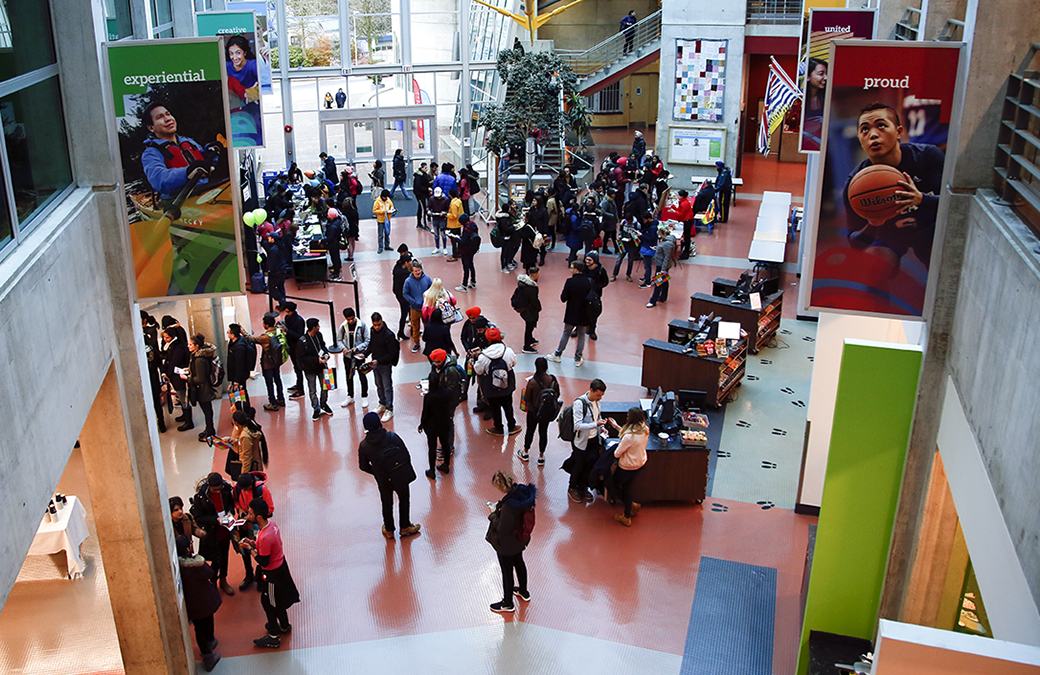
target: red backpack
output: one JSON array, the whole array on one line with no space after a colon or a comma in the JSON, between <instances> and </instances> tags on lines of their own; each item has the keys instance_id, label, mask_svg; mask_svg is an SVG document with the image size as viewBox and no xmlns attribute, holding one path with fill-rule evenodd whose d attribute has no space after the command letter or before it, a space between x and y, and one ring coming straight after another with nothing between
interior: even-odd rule
<instances>
[{"instance_id":1,"label":"red backpack","mask_svg":"<svg viewBox=\"0 0 1040 675\"><path fill-rule=\"evenodd\" d=\"M535 510L533 506L531 508L524 511L521 518L518 520L514 534L520 542L526 546L531 541L531 537L536 521Z\"/></svg>"}]
</instances>

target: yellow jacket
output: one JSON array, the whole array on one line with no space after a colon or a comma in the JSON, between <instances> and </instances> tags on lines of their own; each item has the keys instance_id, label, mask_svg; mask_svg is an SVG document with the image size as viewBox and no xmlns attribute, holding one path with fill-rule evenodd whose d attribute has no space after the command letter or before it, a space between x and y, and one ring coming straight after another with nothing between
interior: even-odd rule
<instances>
[{"instance_id":1,"label":"yellow jacket","mask_svg":"<svg viewBox=\"0 0 1040 675\"><path fill-rule=\"evenodd\" d=\"M464 211L463 205L461 199L455 197L450 204L447 216L447 229L457 229L461 228L461 224L459 222L459 217Z\"/></svg>"},{"instance_id":2,"label":"yellow jacket","mask_svg":"<svg viewBox=\"0 0 1040 675\"><path fill-rule=\"evenodd\" d=\"M373 204L373 215L375 216L378 223L384 223L386 218L394 212L394 206L391 199L384 200L377 198Z\"/></svg>"}]
</instances>

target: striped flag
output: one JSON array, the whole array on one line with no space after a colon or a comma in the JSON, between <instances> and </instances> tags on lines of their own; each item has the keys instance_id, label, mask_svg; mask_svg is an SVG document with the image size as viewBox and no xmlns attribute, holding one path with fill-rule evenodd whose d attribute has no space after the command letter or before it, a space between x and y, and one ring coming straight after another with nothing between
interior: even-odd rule
<instances>
[{"instance_id":1,"label":"striped flag","mask_svg":"<svg viewBox=\"0 0 1040 675\"><path fill-rule=\"evenodd\" d=\"M784 117L794 101L801 98L802 94L775 59L771 56L771 61L763 112L760 122L758 149L763 155L768 155L770 148L770 137L782 123Z\"/></svg>"},{"instance_id":2,"label":"striped flag","mask_svg":"<svg viewBox=\"0 0 1040 675\"><path fill-rule=\"evenodd\" d=\"M702 223L706 224L713 223L716 217L715 199L712 199L709 203L705 211L701 217Z\"/></svg>"}]
</instances>

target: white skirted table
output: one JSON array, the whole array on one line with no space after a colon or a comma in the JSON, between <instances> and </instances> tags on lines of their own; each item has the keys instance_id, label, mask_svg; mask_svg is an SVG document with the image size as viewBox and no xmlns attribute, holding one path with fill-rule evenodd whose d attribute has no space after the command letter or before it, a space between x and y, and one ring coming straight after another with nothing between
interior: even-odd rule
<instances>
[{"instance_id":1,"label":"white skirted table","mask_svg":"<svg viewBox=\"0 0 1040 675\"><path fill-rule=\"evenodd\" d=\"M46 522L46 517L41 524L29 550L28 555L46 555L62 552L66 553L69 578L82 575L85 569L79 550L80 545L89 535L83 506L75 496L67 496L67 504L58 513L58 522Z\"/></svg>"}]
</instances>

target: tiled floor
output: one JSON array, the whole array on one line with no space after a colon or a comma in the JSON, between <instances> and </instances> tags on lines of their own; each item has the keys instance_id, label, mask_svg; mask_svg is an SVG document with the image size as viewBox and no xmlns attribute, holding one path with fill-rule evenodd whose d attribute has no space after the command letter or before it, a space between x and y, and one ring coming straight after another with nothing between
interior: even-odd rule
<instances>
[{"instance_id":1,"label":"tiled floor","mask_svg":"<svg viewBox=\"0 0 1040 675\"><path fill-rule=\"evenodd\" d=\"M258 413L271 445L270 483L289 563L304 599L289 612L294 628L278 653L258 653L251 641L263 632L263 616L253 590L227 597L216 618L223 672L333 673L348 665L359 671L453 673L680 672L701 556L777 569L772 667L776 675L793 674L800 620L799 595L809 519L792 513L805 409L791 403L807 396L811 365L803 353L816 326L793 321L796 277L785 273L780 280L792 299L785 307L783 329L791 331L748 363L749 379L725 414L719 450L731 456L714 460L713 494L702 504L649 504L629 530L618 525L608 504L575 505L566 498L566 475L558 468L568 451L552 430L545 468L521 463L513 454L523 437L495 438L480 431L489 424L467 410L457 412L457 454L452 473L433 482L425 478L425 439L415 430L422 399L413 385L428 372L424 359L405 350L395 376L395 418L388 425L406 440L420 477L412 486L412 519L424 525L420 536L388 543L381 537L378 495L373 479L356 468L362 407L340 408L342 389L329 397L336 416L312 423L305 398L276 413ZM643 340L666 335L667 321L688 315L688 295L709 289L715 276L734 278L744 269L758 204L752 193L774 188L777 174L804 173L802 165L771 166L765 161L744 162L747 198L738 199L729 223L697 239L699 256L673 275L670 302L646 310L649 293L621 279L606 289L598 341L587 345L584 366L577 370L570 359L552 365L568 400L583 392L593 376L606 380L608 400L635 400L646 393L638 384ZM527 553L533 599L514 616L499 616L487 610L500 583L496 559L485 540L487 501L497 497L489 476L504 468L539 487L538 525ZM460 296L462 306L478 305L503 331L507 344L519 349L522 324L507 303L517 280L498 271L497 251L485 242L477 258L478 290ZM361 248L356 256L363 317L379 310L394 325L399 311L390 291L390 271L397 254L375 254L373 221L363 222ZM169 432L162 437L169 490L186 497L199 477L224 463L190 433ZM566 276L562 253L552 253L539 281L544 308L537 332L544 354L557 342L563 315L557 293ZM462 273L459 265L430 257L431 237L398 218L392 243L407 242L426 262L426 272L453 288ZM289 289L290 294L334 301L337 312L353 300L349 287ZM333 333L326 310L303 309L303 315L320 317L327 340ZM266 296L249 296L255 325L266 307ZM524 377L533 370L533 356L521 355L518 371ZM242 576L241 560L232 558L230 578L236 587ZM257 408L264 398L262 380L249 385ZM9 645L12 639L3 628L12 602L0 616L0 638ZM229 432L228 415L220 416L218 432ZM96 672L101 666L52 672ZM776 461L776 470L761 469L763 460ZM739 419L751 420L751 428L734 427ZM787 436L772 436L773 427L787 431Z\"/></svg>"}]
</instances>

